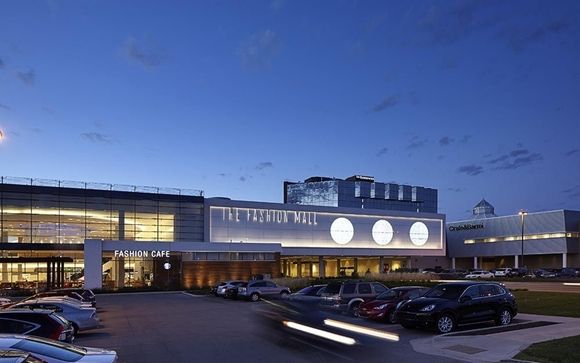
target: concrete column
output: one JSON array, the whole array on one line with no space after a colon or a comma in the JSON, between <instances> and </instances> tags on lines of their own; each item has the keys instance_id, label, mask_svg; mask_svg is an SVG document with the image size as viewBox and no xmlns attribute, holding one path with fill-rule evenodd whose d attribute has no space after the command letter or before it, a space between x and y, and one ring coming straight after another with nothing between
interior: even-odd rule
<instances>
[{"instance_id":1,"label":"concrete column","mask_svg":"<svg viewBox=\"0 0 580 363\"><path fill-rule=\"evenodd\" d=\"M123 210L119 210L118 213L118 226L119 236L119 240L125 240L125 211Z\"/></svg>"},{"instance_id":2,"label":"concrete column","mask_svg":"<svg viewBox=\"0 0 580 363\"><path fill-rule=\"evenodd\" d=\"M452 257L451 262L451 267L452 269L456 269L456 258L454 257Z\"/></svg>"},{"instance_id":3,"label":"concrete column","mask_svg":"<svg viewBox=\"0 0 580 363\"><path fill-rule=\"evenodd\" d=\"M353 267L354 267L353 274L355 271L358 275L358 259L356 258L352 259L354 260Z\"/></svg>"},{"instance_id":4,"label":"concrete column","mask_svg":"<svg viewBox=\"0 0 580 363\"><path fill-rule=\"evenodd\" d=\"M478 268L478 258L479 257L475 256L473 258L473 268L476 269Z\"/></svg>"},{"instance_id":5,"label":"concrete column","mask_svg":"<svg viewBox=\"0 0 580 363\"><path fill-rule=\"evenodd\" d=\"M323 256L319 256L318 262L319 268L319 276L320 278L324 278L325 276L325 265L324 261Z\"/></svg>"},{"instance_id":6,"label":"concrete column","mask_svg":"<svg viewBox=\"0 0 580 363\"><path fill-rule=\"evenodd\" d=\"M301 259L298 259L297 262L297 277L302 277L302 263Z\"/></svg>"},{"instance_id":7,"label":"concrete column","mask_svg":"<svg viewBox=\"0 0 580 363\"><path fill-rule=\"evenodd\" d=\"M309 277L311 277L312 279L313 275L313 262L309 261L308 263L309 269Z\"/></svg>"},{"instance_id":8,"label":"concrete column","mask_svg":"<svg viewBox=\"0 0 580 363\"><path fill-rule=\"evenodd\" d=\"M51 289L52 282L51 267L51 262L47 262L47 289Z\"/></svg>"},{"instance_id":9,"label":"concrete column","mask_svg":"<svg viewBox=\"0 0 580 363\"><path fill-rule=\"evenodd\" d=\"M124 287L125 275L124 263L124 259L123 257L119 257L116 264L117 270L117 276L116 287L120 289Z\"/></svg>"},{"instance_id":10,"label":"concrete column","mask_svg":"<svg viewBox=\"0 0 580 363\"><path fill-rule=\"evenodd\" d=\"M340 271L341 271L340 267L341 261L340 259L337 259L337 267L336 276L339 277L340 275Z\"/></svg>"},{"instance_id":11,"label":"concrete column","mask_svg":"<svg viewBox=\"0 0 580 363\"><path fill-rule=\"evenodd\" d=\"M84 247L84 289L102 289L102 242L99 240L91 240L88 244L85 240Z\"/></svg>"},{"instance_id":12,"label":"concrete column","mask_svg":"<svg viewBox=\"0 0 580 363\"><path fill-rule=\"evenodd\" d=\"M407 266L405 267L409 268L412 268L412 258L410 257L411 258L407 258Z\"/></svg>"},{"instance_id":13,"label":"concrete column","mask_svg":"<svg viewBox=\"0 0 580 363\"><path fill-rule=\"evenodd\" d=\"M384 267L384 258L385 257L381 256L379 258L379 265L378 269L379 269L378 273L383 273Z\"/></svg>"},{"instance_id":14,"label":"concrete column","mask_svg":"<svg viewBox=\"0 0 580 363\"><path fill-rule=\"evenodd\" d=\"M562 268L566 268L567 266L567 253L563 253L562 256Z\"/></svg>"},{"instance_id":15,"label":"concrete column","mask_svg":"<svg viewBox=\"0 0 580 363\"><path fill-rule=\"evenodd\" d=\"M61 288L61 282L62 284L61 277L61 262L59 261L57 262L56 263L56 283L55 285L57 288Z\"/></svg>"},{"instance_id":16,"label":"concrete column","mask_svg":"<svg viewBox=\"0 0 580 363\"><path fill-rule=\"evenodd\" d=\"M57 279L57 266L58 262L52 262L51 265L52 283L52 288L56 287L58 282Z\"/></svg>"},{"instance_id":17,"label":"concrete column","mask_svg":"<svg viewBox=\"0 0 580 363\"><path fill-rule=\"evenodd\" d=\"M514 255L514 268L519 268L519 255Z\"/></svg>"},{"instance_id":18,"label":"concrete column","mask_svg":"<svg viewBox=\"0 0 580 363\"><path fill-rule=\"evenodd\" d=\"M9 274L8 268L8 264L6 263L2 263L1 266L1 277L0 281L4 282L8 282Z\"/></svg>"}]
</instances>

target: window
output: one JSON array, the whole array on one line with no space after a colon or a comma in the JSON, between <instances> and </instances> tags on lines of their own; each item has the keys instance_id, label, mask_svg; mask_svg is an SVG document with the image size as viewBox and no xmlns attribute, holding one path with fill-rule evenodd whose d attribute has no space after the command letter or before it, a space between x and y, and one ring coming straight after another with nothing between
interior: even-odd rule
<instances>
[{"instance_id":1,"label":"window","mask_svg":"<svg viewBox=\"0 0 580 363\"><path fill-rule=\"evenodd\" d=\"M480 297L480 292L478 284L473 286L470 286L470 287L466 289L462 296L470 296L472 300Z\"/></svg>"},{"instance_id":2,"label":"window","mask_svg":"<svg viewBox=\"0 0 580 363\"><path fill-rule=\"evenodd\" d=\"M480 292L482 297L487 297L501 295L503 289L496 285L481 285L480 288Z\"/></svg>"},{"instance_id":3,"label":"window","mask_svg":"<svg viewBox=\"0 0 580 363\"><path fill-rule=\"evenodd\" d=\"M75 347L70 345L57 342L52 342L38 341L31 338L24 339L11 347L13 348L53 358L60 361L73 362L80 360L85 354L84 349Z\"/></svg>"},{"instance_id":4,"label":"window","mask_svg":"<svg viewBox=\"0 0 580 363\"><path fill-rule=\"evenodd\" d=\"M373 286L376 294L382 293L388 290L386 287L379 283L374 283L372 284Z\"/></svg>"},{"instance_id":5,"label":"window","mask_svg":"<svg viewBox=\"0 0 580 363\"><path fill-rule=\"evenodd\" d=\"M345 294L352 294L354 293L356 288L356 284L350 283L345 283L343 286L342 293Z\"/></svg>"},{"instance_id":6,"label":"window","mask_svg":"<svg viewBox=\"0 0 580 363\"><path fill-rule=\"evenodd\" d=\"M266 281L266 286L269 287L277 287L277 286L274 282L270 281Z\"/></svg>"},{"instance_id":7,"label":"window","mask_svg":"<svg viewBox=\"0 0 580 363\"><path fill-rule=\"evenodd\" d=\"M425 291L426 290L420 289L416 289L418 290L412 290L408 293L407 298L410 299L414 299L419 297L423 295Z\"/></svg>"},{"instance_id":8,"label":"window","mask_svg":"<svg viewBox=\"0 0 580 363\"><path fill-rule=\"evenodd\" d=\"M30 323L16 320L10 319L0 318L0 333L21 334L25 334L34 328L36 326Z\"/></svg>"},{"instance_id":9,"label":"window","mask_svg":"<svg viewBox=\"0 0 580 363\"><path fill-rule=\"evenodd\" d=\"M371 287L369 283L360 283L358 286L358 290L359 294L372 294L372 292Z\"/></svg>"},{"instance_id":10,"label":"window","mask_svg":"<svg viewBox=\"0 0 580 363\"><path fill-rule=\"evenodd\" d=\"M264 287L266 286L266 282L264 281L259 281L254 283L249 287Z\"/></svg>"}]
</instances>

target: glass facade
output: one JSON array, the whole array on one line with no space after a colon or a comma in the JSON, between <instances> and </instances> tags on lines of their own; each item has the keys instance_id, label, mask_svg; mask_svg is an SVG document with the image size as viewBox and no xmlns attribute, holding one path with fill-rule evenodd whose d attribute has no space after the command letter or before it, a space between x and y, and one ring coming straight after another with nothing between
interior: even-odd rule
<instances>
[{"instance_id":1,"label":"glass facade","mask_svg":"<svg viewBox=\"0 0 580 363\"><path fill-rule=\"evenodd\" d=\"M389 183L379 183L363 180L353 181L349 180L334 179L321 181L308 181L300 183L285 183L285 202L291 204L309 205L390 210L418 212L437 213L438 205L438 194L436 189Z\"/></svg>"},{"instance_id":2,"label":"glass facade","mask_svg":"<svg viewBox=\"0 0 580 363\"><path fill-rule=\"evenodd\" d=\"M64 262L65 281L82 277L83 261L83 242L91 239L168 242L172 241L201 242L204 238L203 196L201 191L59 181L1 177L0 183L0 278L2 283L27 283L31 281L46 281L46 264L42 262L28 263L6 263L15 258L41 258L55 256L72 257L72 262Z\"/></svg>"}]
</instances>

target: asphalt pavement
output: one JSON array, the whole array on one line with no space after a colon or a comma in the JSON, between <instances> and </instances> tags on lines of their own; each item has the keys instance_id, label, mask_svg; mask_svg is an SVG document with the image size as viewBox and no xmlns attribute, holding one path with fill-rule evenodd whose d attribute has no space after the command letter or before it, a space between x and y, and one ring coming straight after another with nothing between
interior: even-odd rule
<instances>
[{"instance_id":1,"label":"asphalt pavement","mask_svg":"<svg viewBox=\"0 0 580 363\"><path fill-rule=\"evenodd\" d=\"M431 363L458 362L463 360L414 352L410 340L433 337L433 332L404 329L398 325L389 325L342 316L340 320L385 331L399 336L399 341L379 341L375 344L362 346L353 351L329 349L276 332L261 323L257 316L258 312L266 303L262 302L255 303L227 300L210 296L195 296L179 292L175 293L116 294L97 297L98 313L104 328L80 333L75 342L80 345L116 349L121 362L221 362L225 361L328 362L353 361L376 362L427 362Z\"/></svg>"}]
</instances>

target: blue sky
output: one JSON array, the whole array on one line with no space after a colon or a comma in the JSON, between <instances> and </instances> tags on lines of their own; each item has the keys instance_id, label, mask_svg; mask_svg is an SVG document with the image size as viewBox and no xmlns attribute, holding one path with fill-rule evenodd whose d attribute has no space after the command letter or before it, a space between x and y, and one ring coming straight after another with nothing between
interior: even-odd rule
<instances>
[{"instance_id":1,"label":"blue sky","mask_svg":"<svg viewBox=\"0 0 580 363\"><path fill-rule=\"evenodd\" d=\"M0 146L0 175L203 189L207 196L226 196L237 199L281 202L283 180L301 180L314 175L345 177L355 174L373 175L378 180L439 188L439 208L451 220L462 218L483 197L495 205L497 214L511 214L522 208L532 211L566 208L580 210L580 2L576 1L271 1L122 1L3 1L0 13L0 128L6 136Z\"/></svg>"}]
</instances>

